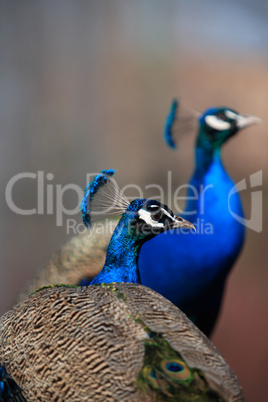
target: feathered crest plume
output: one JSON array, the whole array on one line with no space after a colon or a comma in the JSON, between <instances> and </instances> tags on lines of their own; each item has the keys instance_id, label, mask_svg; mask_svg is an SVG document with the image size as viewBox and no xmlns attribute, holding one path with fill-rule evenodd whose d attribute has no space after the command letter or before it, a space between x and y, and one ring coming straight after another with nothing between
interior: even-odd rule
<instances>
[{"instance_id":1,"label":"feathered crest plume","mask_svg":"<svg viewBox=\"0 0 268 402\"><path fill-rule=\"evenodd\" d=\"M124 213L129 204L129 202L123 193L119 188L113 176L117 171L110 169L108 170L101 170L101 173L95 176L93 180L86 186L83 199L80 206L83 217L83 221L88 230L97 221L108 215L120 215Z\"/></svg>"},{"instance_id":2,"label":"feathered crest plume","mask_svg":"<svg viewBox=\"0 0 268 402\"><path fill-rule=\"evenodd\" d=\"M180 135L185 134L193 130L197 127L197 119L200 115L199 113L187 108L182 106L180 102L176 99L173 99L171 106L170 111L167 117L164 129L164 138L166 142L172 149L176 149L177 147L174 137Z\"/></svg>"}]
</instances>

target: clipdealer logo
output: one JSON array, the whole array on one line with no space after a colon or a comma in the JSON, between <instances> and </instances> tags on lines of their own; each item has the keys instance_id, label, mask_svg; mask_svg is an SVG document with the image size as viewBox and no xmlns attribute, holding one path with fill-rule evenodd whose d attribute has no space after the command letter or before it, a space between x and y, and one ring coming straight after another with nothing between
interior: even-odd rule
<instances>
[{"instance_id":1,"label":"clipdealer logo","mask_svg":"<svg viewBox=\"0 0 268 402\"><path fill-rule=\"evenodd\" d=\"M83 233L87 230L81 221L80 203L84 196L84 192L82 188L76 184L72 183L64 185L52 183L54 176L51 172L46 174L42 171L38 171L37 173L29 172L18 173L8 181L5 192L5 196L8 207L15 213L21 215L55 215L56 221L56 226L61 226L65 225L65 216L72 216L66 220L66 225L67 233L77 234ZM205 201L205 194L214 189L212 185L201 186L197 188L190 184L182 184L174 190L172 184L172 171L167 172L167 184L165 189L157 184L150 184L144 187L144 190L149 190L155 193L151 198L159 201L168 205L173 205L177 214L185 213L181 208L181 203L186 203L193 207L187 210L187 219L191 220L191 216L196 216L197 210L195 209L198 201L199 214L200 218L193 222L196 226L196 230L195 234L205 234L209 235L213 234L213 226L210 222L206 222L202 217L205 213L206 204ZM263 195L261 189L254 190L262 185L262 171L259 171L249 176L250 185L248 188L246 179L243 179L232 188L227 198L229 211L233 218L253 231L262 232L262 201ZM17 184L24 180L33 180L36 187L37 195L37 206L27 209L19 207L19 200L14 200L14 189ZM241 191L250 188L254 189L251 193L251 214L249 219L240 216L232 210L232 197ZM145 198L143 189L135 184L127 184L121 189L124 194L130 190L135 193L135 197L128 197L130 201L135 198ZM76 194L77 202L74 208L69 209L64 206L64 199L70 191ZM97 173L89 173L86 177L86 184L90 182ZM73 216L80 215L78 219L74 219Z\"/></svg>"}]
</instances>

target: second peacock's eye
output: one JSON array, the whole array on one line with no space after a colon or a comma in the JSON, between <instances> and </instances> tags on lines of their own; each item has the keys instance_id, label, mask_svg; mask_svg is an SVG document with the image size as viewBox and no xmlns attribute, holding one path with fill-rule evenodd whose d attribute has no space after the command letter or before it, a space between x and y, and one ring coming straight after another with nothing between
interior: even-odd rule
<instances>
[{"instance_id":1,"label":"second peacock's eye","mask_svg":"<svg viewBox=\"0 0 268 402\"><path fill-rule=\"evenodd\" d=\"M218 119L219 119L223 121L228 122L229 120L227 116L226 116L224 112L218 112L216 115Z\"/></svg>"},{"instance_id":2,"label":"second peacock's eye","mask_svg":"<svg viewBox=\"0 0 268 402\"><path fill-rule=\"evenodd\" d=\"M159 221L163 216L163 212L160 210L156 211L158 212L151 213L151 218L155 221Z\"/></svg>"}]
</instances>

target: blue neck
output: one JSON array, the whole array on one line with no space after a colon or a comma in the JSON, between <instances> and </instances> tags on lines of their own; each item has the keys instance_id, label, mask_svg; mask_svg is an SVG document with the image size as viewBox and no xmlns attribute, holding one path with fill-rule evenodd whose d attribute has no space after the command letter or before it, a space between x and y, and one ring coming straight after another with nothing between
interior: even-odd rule
<instances>
[{"instance_id":1,"label":"blue neck","mask_svg":"<svg viewBox=\"0 0 268 402\"><path fill-rule=\"evenodd\" d=\"M93 280L90 284L108 283L115 282L124 282L141 283L138 265L138 259L140 248L144 242L143 239L137 237L134 232L135 228L128 224L132 219L123 215L123 216L116 227L108 247L105 264L102 270Z\"/></svg>"},{"instance_id":2,"label":"blue neck","mask_svg":"<svg viewBox=\"0 0 268 402\"><path fill-rule=\"evenodd\" d=\"M207 238L207 242L213 239L217 245L215 251L210 249L210 258L218 253L218 247L221 250L221 261L235 259L239 252L242 246L244 238L245 230L244 226L235 219L234 215L242 217L244 216L242 205L239 192L235 192L229 197L230 191L234 188L235 184L226 172L221 160L221 152L220 147L206 147L198 142L195 153L196 159L196 166L190 184L195 190L195 195L193 198L193 191L190 186L188 193L188 199L184 214L185 218L190 220L197 225L197 230L202 226L207 229L202 233L214 234L212 236L202 236ZM211 274L214 274L217 270L212 267ZM226 263L226 267L232 265ZM205 247L209 248L207 243Z\"/></svg>"},{"instance_id":3,"label":"blue neck","mask_svg":"<svg viewBox=\"0 0 268 402\"><path fill-rule=\"evenodd\" d=\"M187 202L185 208L185 217L187 217L194 222L193 218L200 216L202 213L202 206L201 193L205 191L206 199L207 202L207 196L216 191L220 191L222 194L225 201L226 195L230 189L234 184L226 173L221 160L221 153L220 148L214 149L207 147L201 146L197 143L195 151L195 169L189 184L190 184L187 195ZM196 211L196 213L191 215L186 214L191 211ZM226 176L223 182L222 180L222 176ZM206 204L206 212L208 212L208 208Z\"/></svg>"},{"instance_id":4,"label":"blue neck","mask_svg":"<svg viewBox=\"0 0 268 402\"><path fill-rule=\"evenodd\" d=\"M202 180L202 179L209 169L212 164L215 163L221 163L221 147L214 147L206 141L202 140L199 135L197 141L195 151L195 170L194 177L196 177L196 179Z\"/></svg>"}]
</instances>

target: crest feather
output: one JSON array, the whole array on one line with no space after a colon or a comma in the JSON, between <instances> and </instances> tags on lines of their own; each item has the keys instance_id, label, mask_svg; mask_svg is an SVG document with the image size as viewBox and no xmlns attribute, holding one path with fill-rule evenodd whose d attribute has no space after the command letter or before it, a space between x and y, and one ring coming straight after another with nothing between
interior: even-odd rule
<instances>
[{"instance_id":1,"label":"crest feather","mask_svg":"<svg viewBox=\"0 0 268 402\"><path fill-rule=\"evenodd\" d=\"M120 215L124 213L129 204L129 202L120 189L113 177L116 171L112 169L101 170L101 173L95 176L93 180L86 186L84 193L84 197L81 203L81 210L85 226L89 229L91 228L92 224L108 215Z\"/></svg>"},{"instance_id":2,"label":"crest feather","mask_svg":"<svg viewBox=\"0 0 268 402\"><path fill-rule=\"evenodd\" d=\"M198 120L197 118L201 115L200 114L186 107L182 107L180 102L176 99L173 99L171 106L170 111L167 117L164 130L164 138L167 144L173 149L177 148L176 142L174 138L176 132L176 136L189 133L197 126Z\"/></svg>"}]
</instances>

